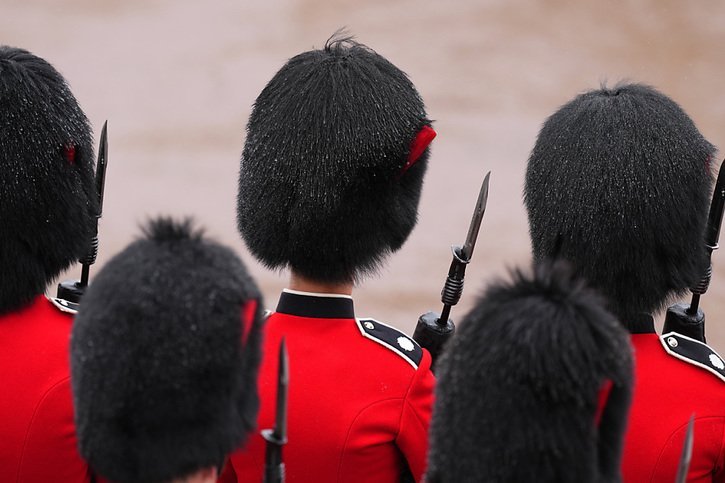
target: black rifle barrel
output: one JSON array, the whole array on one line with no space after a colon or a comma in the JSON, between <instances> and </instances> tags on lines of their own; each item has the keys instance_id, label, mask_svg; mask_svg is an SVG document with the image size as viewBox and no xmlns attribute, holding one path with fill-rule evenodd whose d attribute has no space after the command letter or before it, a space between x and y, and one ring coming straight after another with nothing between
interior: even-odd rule
<instances>
[{"instance_id":1,"label":"black rifle barrel","mask_svg":"<svg viewBox=\"0 0 725 483\"><path fill-rule=\"evenodd\" d=\"M712 271L711 260L712 252L719 247L718 243L725 207L725 170L723 170L724 160L721 165L713 193L705 234L705 243L708 255L708 267L705 274L697 287L693 288L693 296L688 313L693 314L697 312L699 305L700 296L706 292L709 286Z\"/></svg>"},{"instance_id":2,"label":"black rifle barrel","mask_svg":"<svg viewBox=\"0 0 725 483\"><path fill-rule=\"evenodd\" d=\"M282 448L287 442L287 415L289 380L289 363L285 340L283 337L279 347L278 362L279 360L276 405L276 419L274 429L268 429L262 430L262 435L267 442L266 446L265 461L264 483L283 483L285 480L285 472L282 452Z\"/></svg>"},{"instance_id":3,"label":"black rifle barrel","mask_svg":"<svg viewBox=\"0 0 725 483\"><path fill-rule=\"evenodd\" d=\"M81 279L79 283L79 288L85 288L88 284L90 266L96 261L99 243L98 240L98 221L102 216L102 211L104 196L106 172L108 156L107 129L107 122L105 120L101 133L96 170L95 182L96 186L97 204L98 208L91 244L88 255L81 260L82 268Z\"/></svg>"},{"instance_id":4,"label":"black rifle barrel","mask_svg":"<svg viewBox=\"0 0 725 483\"><path fill-rule=\"evenodd\" d=\"M691 288L692 296L690 304L682 303L676 303L668 308L664 324L663 333L676 332L706 343L705 330L705 314L700 306L700 297L708 290L712 272L711 258L713 250L718 249L718 241L725 209L725 177L724 160L719 169L719 173L716 181L704 236L704 241L707 252L707 266L704 273L696 287Z\"/></svg>"},{"instance_id":5,"label":"black rifle barrel","mask_svg":"<svg viewBox=\"0 0 725 483\"><path fill-rule=\"evenodd\" d=\"M457 304L462 294L466 266L471 260L486 207L489 189L490 171L484 177L471 221L466 239L462 247L456 246L452 246L452 253L453 257L447 278L441 293L441 300L444 305L438 323L440 326L445 327L448 321L450 312L452 306Z\"/></svg>"},{"instance_id":6,"label":"black rifle barrel","mask_svg":"<svg viewBox=\"0 0 725 483\"><path fill-rule=\"evenodd\" d=\"M89 281L90 266L96 261L99 243L98 238L98 221L102 215L102 210L104 195L107 164L108 160L107 123L105 120L101 133L96 167L95 182L97 201L97 211L91 239L89 249L86 255L78 261L81 263L81 277L79 281L68 280L63 282L58 285L57 294L58 298L64 299L74 303L79 303L81 298L84 293Z\"/></svg>"},{"instance_id":7,"label":"black rifle barrel","mask_svg":"<svg viewBox=\"0 0 725 483\"><path fill-rule=\"evenodd\" d=\"M462 294L466 267L471 259L485 211L488 196L490 175L490 170L483 180L466 239L463 246L452 246L452 260L444 286L441 292L441 300L443 304L442 313L429 312L420 316L417 323L413 338L422 347L429 350L434 364L445 343L455 332L455 325L449 317L452 306L457 304Z\"/></svg>"}]
</instances>

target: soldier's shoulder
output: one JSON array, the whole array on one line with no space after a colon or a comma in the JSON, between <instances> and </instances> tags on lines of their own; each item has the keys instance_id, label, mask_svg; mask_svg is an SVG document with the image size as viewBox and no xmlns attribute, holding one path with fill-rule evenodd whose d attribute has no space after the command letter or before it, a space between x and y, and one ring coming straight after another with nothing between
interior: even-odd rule
<instances>
[{"instance_id":1,"label":"soldier's shoulder","mask_svg":"<svg viewBox=\"0 0 725 483\"><path fill-rule=\"evenodd\" d=\"M413 339L401 331L389 325L372 318L356 319L356 323L363 337L396 354L417 370L423 357L423 350Z\"/></svg>"},{"instance_id":2,"label":"soldier's shoulder","mask_svg":"<svg viewBox=\"0 0 725 483\"><path fill-rule=\"evenodd\" d=\"M59 311L66 314L74 315L78 313L79 304L63 299L55 297L47 297L48 301Z\"/></svg>"},{"instance_id":3,"label":"soldier's shoulder","mask_svg":"<svg viewBox=\"0 0 725 483\"><path fill-rule=\"evenodd\" d=\"M725 382L725 362L721 356L713 349L704 343L686 336L673 332L660 336L660 341L664 349L669 355L713 374L719 378L722 382Z\"/></svg>"}]
</instances>

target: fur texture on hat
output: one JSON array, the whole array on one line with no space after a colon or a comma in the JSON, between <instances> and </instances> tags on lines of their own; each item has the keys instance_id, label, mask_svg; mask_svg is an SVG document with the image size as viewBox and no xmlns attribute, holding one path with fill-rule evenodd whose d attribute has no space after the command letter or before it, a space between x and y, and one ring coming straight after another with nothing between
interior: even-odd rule
<instances>
[{"instance_id":1,"label":"fur texture on hat","mask_svg":"<svg viewBox=\"0 0 725 483\"><path fill-rule=\"evenodd\" d=\"M247 135L241 161L238 202L238 227L250 251L269 268L290 268L309 279L327 282L348 282L376 269L386 255L400 248L417 222L417 211L428 154L428 150L407 170L406 165L413 140L424 126L430 126L423 103L413 84L403 72L377 53L347 37L336 35L328 41L324 49L305 52L289 60L267 85L257 99L247 127Z\"/></svg>"},{"instance_id":2,"label":"fur texture on hat","mask_svg":"<svg viewBox=\"0 0 725 483\"><path fill-rule=\"evenodd\" d=\"M259 291L240 260L232 251L205 238L187 222L179 223L163 218L151 222L145 229L145 237L136 241L107 263L95 278L84 297L73 327L71 345L71 370L80 452L93 468L103 476L115 482L161 482L223 463L225 456L240 445L254 426L258 404L256 383L260 352L262 305Z\"/></svg>"},{"instance_id":3,"label":"fur texture on hat","mask_svg":"<svg viewBox=\"0 0 725 483\"><path fill-rule=\"evenodd\" d=\"M710 161L715 149L699 132L690 118L674 101L650 87L637 84L622 84L610 89L604 87L578 96L549 117L542 129L529 159L526 177L525 198L535 259L560 257L569 260L579 273L610 299L610 307L623 321L640 312L651 313L664 307L672 298L699 282L705 261L703 234L706 223L712 180Z\"/></svg>"},{"instance_id":4,"label":"fur texture on hat","mask_svg":"<svg viewBox=\"0 0 725 483\"><path fill-rule=\"evenodd\" d=\"M582 482L619 481L621 452L632 387L632 356L627 332L603 306L602 299L574 277L566 266L543 264L536 266L533 276L515 271L512 283L498 282L489 287L460 325L440 361L437 372L436 399L432 423L427 481L432 483L455 482ZM602 411L598 412L601 392L608 384L611 380L611 390Z\"/></svg>"},{"instance_id":5,"label":"fur texture on hat","mask_svg":"<svg viewBox=\"0 0 725 483\"><path fill-rule=\"evenodd\" d=\"M0 219L3 225L0 231L0 268L0 313L15 310L45 291L46 286L63 270L86 254L91 239L97 204L94 192L92 133L87 119L62 76L49 63L25 50L0 45L0 177Z\"/></svg>"}]
</instances>

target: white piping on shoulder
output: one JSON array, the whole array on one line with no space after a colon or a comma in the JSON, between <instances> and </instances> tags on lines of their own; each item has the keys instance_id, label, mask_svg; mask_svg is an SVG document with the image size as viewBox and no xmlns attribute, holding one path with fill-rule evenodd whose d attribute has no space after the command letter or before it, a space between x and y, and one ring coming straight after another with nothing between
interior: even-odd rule
<instances>
[{"instance_id":1,"label":"white piping on shoulder","mask_svg":"<svg viewBox=\"0 0 725 483\"><path fill-rule=\"evenodd\" d=\"M68 302L63 299L51 297L46 294L46 298L57 308L61 311L66 313L73 314L73 315L77 314L77 310L68 305L67 306Z\"/></svg>"},{"instance_id":2,"label":"white piping on shoulder","mask_svg":"<svg viewBox=\"0 0 725 483\"><path fill-rule=\"evenodd\" d=\"M398 330L391 326L371 318L356 318L355 320L358 327L360 331L362 336L367 338L391 350L401 356L405 360L416 370L418 369L418 365L411 359L405 354L389 344L377 338L370 335L364 330L362 325L361 320L371 321L395 330L399 332Z\"/></svg>"},{"instance_id":3,"label":"white piping on shoulder","mask_svg":"<svg viewBox=\"0 0 725 483\"><path fill-rule=\"evenodd\" d=\"M659 338L662 345L668 354L680 360L702 368L715 375L725 382L725 377L721 373L706 365L694 360L681 355L671 349L666 342L666 338L674 335L674 336L685 339L706 347L710 352L716 356L722 361L723 359L718 353L709 346L697 340L681 334L673 332L661 335Z\"/></svg>"}]
</instances>

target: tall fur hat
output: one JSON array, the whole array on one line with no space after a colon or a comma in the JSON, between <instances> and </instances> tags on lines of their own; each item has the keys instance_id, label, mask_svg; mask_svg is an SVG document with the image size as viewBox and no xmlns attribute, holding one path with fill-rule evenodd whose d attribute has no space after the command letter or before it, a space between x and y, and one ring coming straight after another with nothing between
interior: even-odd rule
<instances>
[{"instance_id":1,"label":"tall fur hat","mask_svg":"<svg viewBox=\"0 0 725 483\"><path fill-rule=\"evenodd\" d=\"M0 265L2 269L0 280L0 313L17 309L45 290L46 286L62 271L86 253L91 236L97 202L93 193L93 151L91 130L87 119L62 76L46 61L22 49L0 45L0 166L0 218L3 226L0 230Z\"/></svg>"},{"instance_id":2,"label":"tall fur hat","mask_svg":"<svg viewBox=\"0 0 725 483\"><path fill-rule=\"evenodd\" d=\"M541 482L595 482L620 480L620 462L632 384L632 356L627 332L603 306L599 297L577 280L565 266L544 264L537 265L533 277L515 271L513 283L493 283L466 317L439 363L427 480L432 483L485 481L490 482L534 481Z\"/></svg>"},{"instance_id":3,"label":"tall fur hat","mask_svg":"<svg viewBox=\"0 0 725 483\"><path fill-rule=\"evenodd\" d=\"M417 222L417 211L428 154L427 146L435 135L426 116L423 101L406 75L383 57L363 45L336 33L322 49L302 53L289 60L270 81L256 100L247 128L247 136L241 160L238 201L238 227L250 251L271 269L289 267L307 278L328 282L347 282L376 269L386 255L400 248Z\"/></svg>"},{"instance_id":4,"label":"tall fur hat","mask_svg":"<svg viewBox=\"0 0 725 483\"><path fill-rule=\"evenodd\" d=\"M225 456L239 446L254 425L258 404L256 382L260 353L262 309L260 293L242 263L232 251L204 238L188 221L181 223L162 218L151 222L145 230L145 238L137 240L106 264L88 288L73 326L71 344L71 368L77 430L81 454L100 475L116 482L162 482L223 463Z\"/></svg>"},{"instance_id":5,"label":"tall fur hat","mask_svg":"<svg viewBox=\"0 0 725 483\"><path fill-rule=\"evenodd\" d=\"M536 258L561 257L570 260L577 270L611 300L611 309L625 322L636 313L658 311L675 295L696 284L701 275L705 258L703 237L712 182L710 161L715 149L700 133L685 112L672 100L650 87L637 84L622 84L611 89L603 88L580 95L562 107L545 122L529 159L525 187L525 201L528 212L533 250Z\"/></svg>"}]
</instances>

